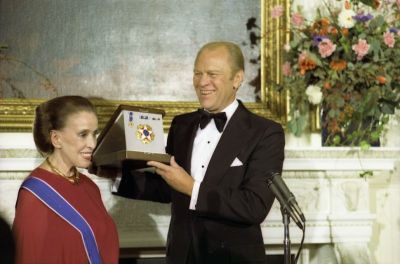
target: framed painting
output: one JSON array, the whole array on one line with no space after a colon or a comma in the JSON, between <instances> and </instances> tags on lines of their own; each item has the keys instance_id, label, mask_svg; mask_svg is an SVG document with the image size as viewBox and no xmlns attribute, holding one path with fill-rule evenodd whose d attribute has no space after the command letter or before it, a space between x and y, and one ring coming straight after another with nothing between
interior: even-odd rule
<instances>
[{"instance_id":1,"label":"framed painting","mask_svg":"<svg viewBox=\"0 0 400 264\"><path fill-rule=\"evenodd\" d=\"M211 0L197 1L175 0L171 1L151 0L129 0L109 1L99 4L97 0L82 1L78 0L65 1L57 0L50 5L48 1L3 0L0 12L0 42L1 46L0 61L0 132L30 132L36 106L45 100L60 95L77 94L91 98L98 110L100 129L104 126L116 108L121 104L163 109L166 113L164 120L164 128L167 132L173 116L199 108L192 84L192 69L197 50L206 42L225 39L239 44L244 53L246 61L246 80L237 95L250 110L262 116L274 119L285 125L286 119L286 98L271 88L282 80L280 70L283 44L288 40L286 18L273 19L269 16L273 6L280 4L285 8L289 8L289 0L240 0L218 1Z\"/></svg>"}]
</instances>

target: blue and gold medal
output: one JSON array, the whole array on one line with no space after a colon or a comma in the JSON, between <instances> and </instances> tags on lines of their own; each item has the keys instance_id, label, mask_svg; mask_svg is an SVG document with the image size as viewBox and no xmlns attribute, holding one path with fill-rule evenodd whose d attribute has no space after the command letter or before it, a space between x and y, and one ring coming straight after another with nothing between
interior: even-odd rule
<instances>
[{"instance_id":1,"label":"blue and gold medal","mask_svg":"<svg viewBox=\"0 0 400 264\"><path fill-rule=\"evenodd\" d=\"M146 124L139 124L137 127L136 137L142 142L142 143L147 144L154 140L155 136L154 131L153 133L152 127Z\"/></svg>"}]
</instances>

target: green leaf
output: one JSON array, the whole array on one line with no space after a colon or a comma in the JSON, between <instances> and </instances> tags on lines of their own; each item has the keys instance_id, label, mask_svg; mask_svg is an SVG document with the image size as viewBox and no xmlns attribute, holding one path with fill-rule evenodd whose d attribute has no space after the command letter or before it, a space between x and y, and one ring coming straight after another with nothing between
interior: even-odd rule
<instances>
[{"instance_id":1,"label":"green leaf","mask_svg":"<svg viewBox=\"0 0 400 264\"><path fill-rule=\"evenodd\" d=\"M330 109L328 113L328 116L331 118L336 118L338 115L336 110L334 109Z\"/></svg>"},{"instance_id":2,"label":"green leaf","mask_svg":"<svg viewBox=\"0 0 400 264\"><path fill-rule=\"evenodd\" d=\"M307 126L307 119L306 115L302 115L294 118L288 122L288 129L296 136L301 136Z\"/></svg>"},{"instance_id":3,"label":"green leaf","mask_svg":"<svg viewBox=\"0 0 400 264\"><path fill-rule=\"evenodd\" d=\"M374 18L376 19L371 20L369 24L369 26L372 32L373 31L374 31L381 27L382 27L382 26L385 22L384 17L381 15L379 15Z\"/></svg>"},{"instance_id":4,"label":"green leaf","mask_svg":"<svg viewBox=\"0 0 400 264\"><path fill-rule=\"evenodd\" d=\"M301 37L296 34L294 34L293 37L292 42L291 40L290 44L291 47L294 51L299 44L301 39Z\"/></svg>"},{"instance_id":5,"label":"green leaf","mask_svg":"<svg viewBox=\"0 0 400 264\"><path fill-rule=\"evenodd\" d=\"M373 171L369 170L367 170L362 172L358 175L361 177L364 177L365 178L373 176Z\"/></svg>"},{"instance_id":6,"label":"green leaf","mask_svg":"<svg viewBox=\"0 0 400 264\"><path fill-rule=\"evenodd\" d=\"M375 141L379 140L381 132L380 134L380 131L373 131L370 135L372 141Z\"/></svg>"},{"instance_id":7,"label":"green leaf","mask_svg":"<svg viewBox=\"0 0 400 264\"><path fill-rule=\"evenodd\" d=\"M339 135L335 135L333 139L333 144L335 145L339 145L341 141L341 139Z\"/></svg>"},{"instance_id":8,"label":"green leaf","mask_svg":"<svg viewBox=\"0 0 400 264\"><path fill-rule=\"evenodd\" d=\"M382 103L382 105L381 109L382 113L387 114L394 114L396 106L392 104L387 103L383 102L385 103Z\"/></svg>"},{"instance_id":9,"label":"green leaf","mask_svg":"<svg viewBox=\"0 0 400 264\"><path fill-rule=\"evenodd\" d=\"M369 149L371 147L369 143L367 141L363 140L360 142L360 149L364 151Z\"/></svg>"},{"instance_id":10,"label":"green leaf","mask_svg":"<svg viewBox=\"0 0 400 264\"><path fill-rule=\"evenodd\" d=\"M358 37L360 39L366 39L366 34L365 33L361 33Z\"/></svg>"}]
</instances>

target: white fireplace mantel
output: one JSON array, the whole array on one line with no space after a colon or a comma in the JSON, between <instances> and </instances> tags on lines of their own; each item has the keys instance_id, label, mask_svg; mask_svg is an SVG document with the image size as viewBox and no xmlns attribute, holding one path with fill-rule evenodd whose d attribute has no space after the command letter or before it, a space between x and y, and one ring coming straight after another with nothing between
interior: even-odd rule
<instances>
[{"instance_id":1,"label":"white fireplace mantel","mask_svg":"<svg viewBox=\"0 0 400 264\"><path fill-rule=\"evenodd\" d=\"M283 177L294 194L307 219L305 243L300 263L322 263L320 259L328 253L337 261L332 263L393 263L400 258L400 252L391 245L400 245L400 228L398 224L400 217L398 210L400 203L400 187L399 180L400 148L372 148L366 151L354 148L321 147L305 148L286 148ZM117 224L122 248L140 248L139 254L146 255L154 249L164 248L169 222L169 205L124 199L110 194L110 180L90 175L100 188L104 203ZM33 142L25 133L17 134L2 133L0 137L0 212L11 224L14 214L14 207L19 186L25 176L43 160L35 150ZM262 229L267 252L282 252L283 230L282 218L277 201L267 218L262 224ZM294 253L301 239L301 231L291 222L290 233ZM362 171L373 171L372 176L360 177Z\"/></svg>"}]
</instances>

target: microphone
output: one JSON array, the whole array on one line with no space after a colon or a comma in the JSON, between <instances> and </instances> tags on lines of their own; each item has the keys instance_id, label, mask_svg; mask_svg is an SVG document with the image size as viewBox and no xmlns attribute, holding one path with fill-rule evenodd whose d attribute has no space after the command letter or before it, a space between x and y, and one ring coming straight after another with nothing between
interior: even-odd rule
<instances>
[{"instance_id":1,"label":"microphone","mask_svg":"<svg viewBox=\"0 0 400 264\"><path fill-rule=\"evenodd\" d=\"M300 208L297 203L294 195L289 189L279 173L277 172L272 172L270 177L267 180L268 186L274 194L278 200L281 206L281 211L286 211L289 215L295 222L299 228L303 230L303 224L306 220Z\"/></svg>"}]
</instances>

